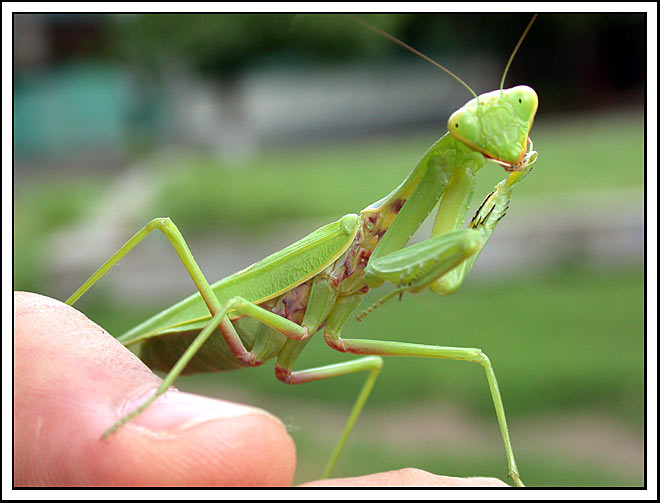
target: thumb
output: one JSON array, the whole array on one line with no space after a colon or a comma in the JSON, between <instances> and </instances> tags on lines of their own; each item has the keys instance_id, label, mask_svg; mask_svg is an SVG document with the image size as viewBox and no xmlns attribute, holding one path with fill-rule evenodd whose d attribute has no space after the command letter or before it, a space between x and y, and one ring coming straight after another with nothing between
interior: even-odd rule
<instances>
[{"instance_id":1,"label":"thumb","mask_svg":"<svg viewBox=\"0 0 660 503\"><path fill-rule=\"evenodd\" d=\"M149 486L218 485L229 486L290 485L295 467L295 447L281 422L266 411L238 404L175 391L168 391L141 414L105 440L101 440L102 433L123 415L133 410L154 392L161 381L142 362L102 329L73 308L53 299L25 292L14 292L14 484L18 486L119 486L136 485Z\"/></svg>"}]
</instances>

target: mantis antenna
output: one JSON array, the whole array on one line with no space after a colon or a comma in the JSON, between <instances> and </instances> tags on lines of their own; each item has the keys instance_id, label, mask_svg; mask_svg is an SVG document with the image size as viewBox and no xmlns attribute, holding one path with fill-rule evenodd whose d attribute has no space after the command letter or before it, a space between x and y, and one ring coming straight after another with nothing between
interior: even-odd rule
<instances>
[{"instance_id":1,"label":"mantis antenna","mask_svg":"<svg viewBox=\"0 0 660 503\"><path fill-rule=\"evenodd\" d=\"M415 49L404 42L357 16L349 14L344 14L350 19L364 26L368 29L375 32L416 55L442 70L451 76L469 90L469 91L474 97L478 99L478 97L474 91L469 87L470 86L452 72L426 55Z\"/></svg>"},{"instance_id":2,"label":"mantis antenna","mask_svg":"<svg viewBox=\"0 0 660 503\"><path fill-rule=\"evenodd\" d=\"M512 62L518 50L530 29L532 25L538 16L538 14L534 14L520 38L518 42L514 48L505 68L501 81L500 86L500 90L502 90L507 73Z\"/></svg>"}]
</instances>

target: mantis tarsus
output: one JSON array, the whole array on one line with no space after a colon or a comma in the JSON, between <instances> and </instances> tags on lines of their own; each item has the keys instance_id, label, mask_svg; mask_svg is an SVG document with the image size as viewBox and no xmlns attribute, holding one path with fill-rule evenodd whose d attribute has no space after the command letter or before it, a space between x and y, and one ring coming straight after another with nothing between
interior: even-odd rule
<instances>
[{"instance_id":1,"label":"mantis tarsus","mask_svg":"<svg viewBox=\"0 0 660 503\"><path fill-rule=\"evenodd\" d=\"M498 90L477 96L465 83L456 77L475 97L448 119L449 132L432 145L406 179L388 195L357 213L348 215L315 231L299 241L245 269L211 285L201 271L176 225L168 218L154 218L111 256L66 302L71 305L149 233L158 229L168 237L199 291L159 313L117 338L132 348L150 368L168 373L157 391L138 408L117 421L103 434L106 438L145 409L183 373L216 372L260 365L276 357L275 378L287 384L298 384L359 372L369 373L322 477L329 476L384 363L381 356L391 355L463 360L478 363L484 368L503 439L510 476L517 485L522 485L514 458L497 381L488 357L480 349L435 346L410 343L344 338L340 331L367 292L388 282L397 286L377 304L398 294L418 292L426 288L442 296L457 290L508 208L512 189L529 171L536 160L529 135L538 104L536 93L527 86L502 89L508 67L531 25L533 18L511 55ZM304 370L293 370L295 362L311 336L321 329L331 349L365 356L351 361ZM485 199L466 228L462 228L474 190L476 175L491 159L506 169L507 175ZM437 210L430 239L409 247L404 246L437 204ZM452 75L448 70L391 36L357 18L353 18L426 59Z\"/></svg>"}]
</instances>

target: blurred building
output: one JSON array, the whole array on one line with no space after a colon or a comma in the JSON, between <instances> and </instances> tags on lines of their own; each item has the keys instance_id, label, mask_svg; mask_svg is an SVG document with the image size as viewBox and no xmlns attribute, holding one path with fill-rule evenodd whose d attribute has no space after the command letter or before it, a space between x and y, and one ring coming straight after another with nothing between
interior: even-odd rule
<instances>
[{"instance_id":1,"label":"blurred building","mask_svg":"<svg viewBox=\"0 0 660 503\"><path fill-rule=\"evenodd\" d=\"M14 16L14 153L17 161L38 162L64 162L82 158L93 158L97 166L119 162L130 113L131 93L128 74L118 65L96 57L101 41L104 17L95 15L50 15L22 14Z\"/></svg>"},{"instance_id":2,"label":"blurred building","mask_svg":"<svg viewBox=\"0 0 660 503\"><path fill-rule=\"evenodd\" d=\"M228 158L243 157L265 144L313 141L426 127L444 128L444 117L471 96L439 70L344 19L308 16L302 29L290 30L291 16L254 15L184 16L81 14L14 14L14 145L17 164L34 167L42 163L77 164L100 168L118 166L135 155L165 144L200 150ZM541 112L562 108L561 98L574 108L643 103L643 57L639 28L644 26L644 15L547 15L540 18L518 57L508 80L517 81L515 73L526 69L534 78L533 86L545 96ZM429 16L390 16L403 38L425 50L445 50L442 62L481 92L493 87L518 34L498 30L503 23L523 26L529 15L441 15ZM609 63L621 52L619 41L627 41L625 71ZM123 36L125 45L138 47L129 59L118 48ZM218 29L218 22L229 29Z\"/></svg>"}]
</instances>

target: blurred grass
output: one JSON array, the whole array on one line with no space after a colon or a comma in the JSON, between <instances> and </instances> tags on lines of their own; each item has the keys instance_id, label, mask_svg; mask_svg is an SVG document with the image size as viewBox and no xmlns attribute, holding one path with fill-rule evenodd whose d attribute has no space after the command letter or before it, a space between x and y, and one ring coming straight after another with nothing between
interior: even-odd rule
<instances>
[{"instance_id":1,"label":"blurred grass","mask_svg":"<svg viewBox=\"0 0 660 503\"><path fill-rule=\"evenodd\" d=\"M14 242L14 289L38 291L47 271L48 251L44 245L47 237L52 233L78 221L94 206L104 190L104 183L95 177L83 177L76 180L45 177L41 179L35 179L15 188L14 199L13 232Z\"/></svg>"}]
</instances>

